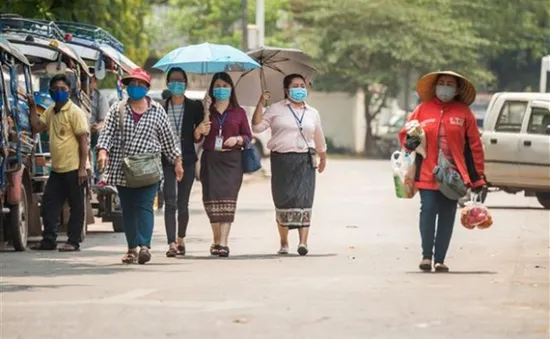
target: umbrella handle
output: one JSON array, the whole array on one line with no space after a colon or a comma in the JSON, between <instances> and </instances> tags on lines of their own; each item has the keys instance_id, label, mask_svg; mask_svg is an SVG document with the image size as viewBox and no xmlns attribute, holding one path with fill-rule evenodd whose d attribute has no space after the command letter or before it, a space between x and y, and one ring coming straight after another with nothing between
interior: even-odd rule
<instances>
[{"instance_id":1,"label":"umbrella handle","mask_svg":"<svg viewBox=\"0 0 550 339\"><path fill-rule=\"evenodd\" d=\"M266 78L265 79L264 69L262 65L262 68L260 70L260 76L261 86L262 94L266 91L267 87Z\"/></svg>"}]
</instances>

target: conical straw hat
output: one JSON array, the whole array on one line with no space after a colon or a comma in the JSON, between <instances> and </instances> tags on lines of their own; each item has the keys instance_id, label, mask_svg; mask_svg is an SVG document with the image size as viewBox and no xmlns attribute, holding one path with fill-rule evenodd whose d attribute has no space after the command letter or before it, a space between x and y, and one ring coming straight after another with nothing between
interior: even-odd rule
<instances>
[{"instance_id":1,"label":"conical straw hat","mask_svg":"<svg viewBox=\"0 0 550 339\"><path fill-rule=\"evenodd\" d=\"M429 102L435 95L435 88L437 79L439 75L450 75L459 79L458 88L458 100L469 106L473 103L476 97L476 90L472 82L465 77L457 73L450 71L439 71L426 74L418 80L416 88L418 95L423 102Z\"/></svg>"}]
</instances>

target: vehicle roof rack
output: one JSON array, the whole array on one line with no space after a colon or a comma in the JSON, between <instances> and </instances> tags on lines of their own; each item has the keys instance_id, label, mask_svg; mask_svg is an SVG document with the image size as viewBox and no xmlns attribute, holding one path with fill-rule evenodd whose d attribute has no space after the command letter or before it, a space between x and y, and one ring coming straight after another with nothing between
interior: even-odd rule
<instances>
[{"instance_id":1,"label":"vehicle roof rack","mask_svg":"<svg viewBox=\"0 0 550 339\"><path fill-rule=\"evenodd\" d=\"M105 30L100 27L88 24L74 22L60 21L56 21L56 23L61 29L67 33L72 34L74 37L90 41L104 43L123 53L124 49L124 45L118 40L113 36Z\"/></svg>"},{"instance_id":2,"label":"vehicle roof rack","mask_svg":"<svg viewBox=\"0 0 550 339\"><path fill-rule=\"evenodd\" d=\"M53 39L61 41L64 41L64 32L52 21L37 20L24 18L14 15L0 15L0 33L7 33L11 32L16 33L20 33L35 36L43 37L49 39Z\"/></svg>"}]
</instances>

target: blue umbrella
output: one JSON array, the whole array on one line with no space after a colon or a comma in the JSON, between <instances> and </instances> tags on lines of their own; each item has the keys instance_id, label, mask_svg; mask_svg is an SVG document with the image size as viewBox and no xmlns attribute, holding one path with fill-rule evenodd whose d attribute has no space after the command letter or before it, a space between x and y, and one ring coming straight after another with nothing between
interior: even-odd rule
<instances>
[{"instance_id":1,"label":"blue umbrella","mask_svg":"<svg viewBox=\"0 0 550 339\"><path fill-rule=\"evenodd\" d=\"M178 48L170 52L158 61L153 67L161 70L165 72L172 68L178 67L189 73L210 74L220 72L242 72L261 67L262 66L245 53L233 47L226 45L221 45L206 43L194 45Z\"/></svg>"}]
</instances>

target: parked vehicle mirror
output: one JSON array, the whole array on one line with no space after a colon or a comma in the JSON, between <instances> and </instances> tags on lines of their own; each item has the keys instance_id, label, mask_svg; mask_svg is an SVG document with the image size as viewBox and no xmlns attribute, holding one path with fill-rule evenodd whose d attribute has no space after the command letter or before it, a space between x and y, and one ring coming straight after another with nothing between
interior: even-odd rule
<instances>
[{"instance_id":1,"label":"parked vehicle mirror","mask_svg":"<svg viewBox=\"0 0 550 339\"><path fill-rule=\"evenodd\" d=\"M46 65L46 74L51 75L61 74L65 74L67 69L67 65L65 63L61 62L51 62Z\"/></svg>"},{"instance_id":2,"label":"parked vehicle mirror","mask_svg":"<svg viewBox=\"0 0 550 339\"><path fill-rule=\"evenodd\" d=\"M104 79L106 75L106 66L104 61L103 58L100 58L96 61L94 69L94 74L97 79L100 80Z\"/></svg>"}]
</instances>

